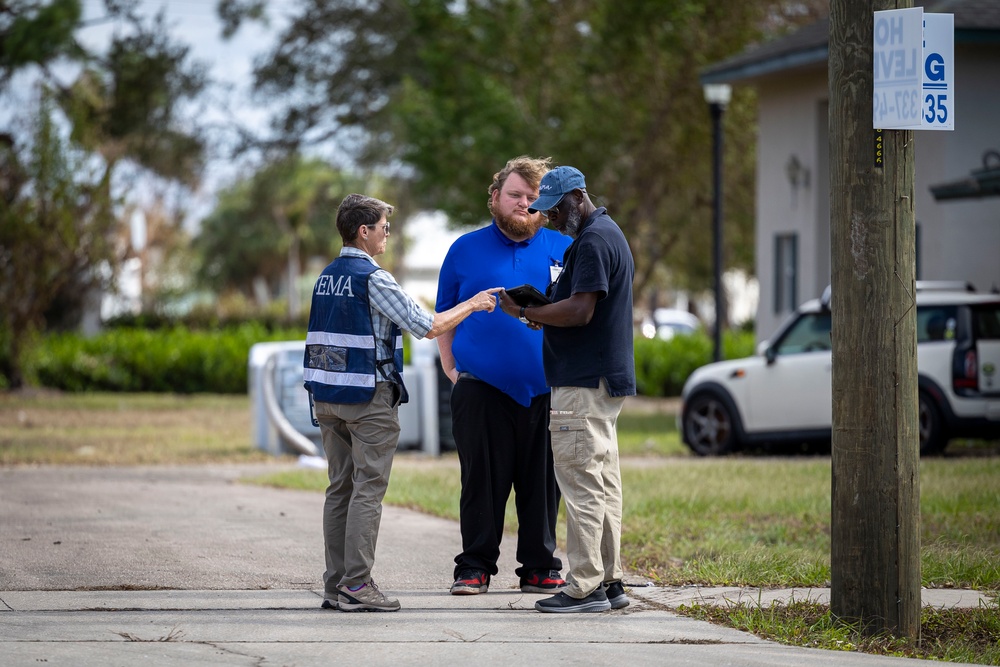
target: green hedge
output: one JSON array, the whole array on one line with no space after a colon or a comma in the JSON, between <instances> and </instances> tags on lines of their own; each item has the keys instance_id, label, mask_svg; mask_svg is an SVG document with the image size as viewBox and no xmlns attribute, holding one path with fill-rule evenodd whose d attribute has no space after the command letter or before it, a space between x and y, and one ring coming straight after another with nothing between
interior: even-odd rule
<instances>
[{"instance_id":1,"label":"green hedge","mask_svg":"<svg viewBox=\"0 0 1000 667\"><path fill-rule=\"evenodd\" d=\"M646 396L679 396L685 381L695 369L712 361L713 351L713 341L703 333L688 335L678 335L668 341L637 336L634 343L638 394ZM727 332L723 335L724 359L732 359L750 356L754 353L755 342L753 333L741 331Z\"/></svg>"},{"instance_id":2,"label":"green hedge","mask_svg":"<svg viewBox=\"0 0 1000 667\"><path fill-rule=\"evenodd\" d=\"M305 339L305 330L270 331L262 325L246 324L217 331L191 331L181 326L156 330L119 328L88 338L75 334L60 334L47 337L34 352L30 361L31 373L41 385L68 391L172 392L177 393L246 393L248 380L247 369L250 346L259 342Z\"/></svg>"},{"instance_id":3,"label":"green hedge","mask_svg":"<svg viewBox=\"0 0 1000 667\"><path fill-rule=\"evenodd\" d=\"M43 386L69 391L171 392L176 393L243 393L247 391L247 366L250 346L258 342L306 339L304 330L271 330L263 324L245 324L216 331L193 331L180 326L158 329L116 328L89 339L77 334L59 334L46 337L31 356L29 373ZM675 337L669 341L638 337L634 340L638 393L647 396L678 396L684 382L693 370L711 361L712 341L703 334ZM753 354L753 333L728 331L724 337L725 357L731 359Z\"/></svg>"}]
</instances>

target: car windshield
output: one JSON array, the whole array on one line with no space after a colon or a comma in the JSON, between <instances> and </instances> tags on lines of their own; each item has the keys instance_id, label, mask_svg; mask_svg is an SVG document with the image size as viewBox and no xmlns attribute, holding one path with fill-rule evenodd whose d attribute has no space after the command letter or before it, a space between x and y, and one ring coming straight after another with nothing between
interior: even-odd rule
<instances>
[{"instance_id":1,"label":"car windshield","mask_svg":"<svg viewBox=\"0 0 1000 667\"><path fill-rule=\"evenodd\" d=\"M831 349L831 315L829 311L819 313L806 313L792 324L776 347L776 353L781 354L791 354Z\"/></svg>"}]
</instances>

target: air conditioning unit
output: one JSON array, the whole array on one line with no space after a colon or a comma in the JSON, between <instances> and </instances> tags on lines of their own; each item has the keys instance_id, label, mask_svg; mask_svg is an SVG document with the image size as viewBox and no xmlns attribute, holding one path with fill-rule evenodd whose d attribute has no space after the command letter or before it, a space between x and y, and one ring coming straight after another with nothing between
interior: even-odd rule
<instances>
[{"instance_id":1,"label":"air conditioning unit","mask_svg":"<svg viewBox=\"0 0 1000 667\"><path fill-rule=\"evenodd\" d=\"M248 390L250 399L252 440L256 447L275 455L293 453L323 457L320 429L313 425L308 393L303 387L303 363L305 340L295 341L257 343L251 347L248 360ZM411 364L404 366L403 375L410 400L398 408L401 431L398 445L399 449L419 449L435 455L454 446L451 436L450 407L450 383L441 371L437 358L437 345L431 341L410 339Z\"/></svg>"}]
</instances>

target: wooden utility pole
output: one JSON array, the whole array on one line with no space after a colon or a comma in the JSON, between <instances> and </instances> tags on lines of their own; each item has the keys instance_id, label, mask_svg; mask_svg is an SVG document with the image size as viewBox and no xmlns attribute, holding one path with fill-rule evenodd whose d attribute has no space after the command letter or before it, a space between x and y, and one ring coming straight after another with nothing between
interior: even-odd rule
<instances>
[{"instance_id":1,"label":"wooden utility pole","mask_svg":"<svg viewBox=\"0 0 1000 667\"><path fill-rule=\"evenodd\" d=\"M915 284L914 135L912 130L873 131L873 11L913 7L912 0L832 0L829 48L833 394L831 611L835 616L862 624L869 633L888 631L900 637L919 638L920 625L919 464Z\"/></svg>"}]
</instances>

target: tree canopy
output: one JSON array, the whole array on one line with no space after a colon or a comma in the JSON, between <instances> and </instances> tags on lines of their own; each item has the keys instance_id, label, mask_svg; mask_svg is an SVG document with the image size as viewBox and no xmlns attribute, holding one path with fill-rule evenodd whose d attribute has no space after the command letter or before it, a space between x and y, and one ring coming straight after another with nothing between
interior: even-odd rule
<instances>
[{"instance_id":1,"label":"tree canopy","mask_svg":"<svg viewBox=\"0 0 1000 667\"><path fill-rule=\"evenodd\" d=\"M698 79L699 69L740 50L782 19L785 6L803 3L732 0L676 0L654 3L638 0L471 0L459 3L448 0L302 0L271 53L255 68L255 87L262 99L279 101L270 139L294 149L333 140L360 164L386 171L408 182L418 206L445 211L456 224L478 224L487 219L486 187L506 159L521 154L552 156L555 164L572 164L586 173L589 189L623 227L637 261L636 291L669 275L674 286L700 288L711 284L711 121ZM739 91L727 113L726 230L728 266L752 268L753 96ZM238 23L241 8L260 10L259 3L223 0L229 20Z\"/></svg>"},{"instance_id":2,"label":"tree canopy","mask_svg":"<svg viewBox=\"0 0 1000 667\"><path fill-rule=\"evenodd\" d=\"M29 0L0 0L0 85L4 85L15 72L27 66L34 65L44 68L61 58L82 58L84 52L73 36L82 18L82 8L79 0L53 0L47 3Z\"/></svg>"},{"instance_id":3,"label":"tree canopy","mask_svg":"<svg viewBox=\"0 0 1000 667\"><path fill-rule=\"evenodd\" d=\"M215 209L202 222L200 234L194 239L194 248L199 258L198 278L201 284L218 292L237 291L248 297L261 297L258 285L264 284L267 299L282 295L289 299L290 316L298 315L294 302L296 281L301 274L302 259L315 255L327 258L338 254L341 244L334 222L336 210L345 195L365 188L357 178L336 169L319 159L292 155L264 165L256 172L221 191Z\"/></svg>"},{"instance_id":4,"label":"tree canopy","mask_svg":"<svg viewBox=\"0 0 1000 667\"><path fill-rule=\"evenodd\" d=\"M60 317L79 308L94 287L107 285L127 249L117 242L123 198L113 185L119 165L126 163L164 179L191 184L198 180L205 146L196 123L182 117L179 108L199 94L206 83L203 70L189 60L187 48L171 41L161 16L147 22L135 13L135 0L104 0L106 14L120 23L106 51L92 52L80 46L75 33L84 25L80 0L0 0L0 95L5 95L15 74L26 72L34 77L35 103L13 110L9 128L0 131L0 221L0 278L4 308L0 318L0 369L14 387L23 381L20 355L31 335L45 327L47 317Z\"/></svg>"},{"instance_id":5,"label":"tree canopy","mask_svg":"<svg viewBox=\"0 0 1000 667\"><path fill-rule=\"evenodd\" d=\"M8 176L0 193L0 300L4 305L0 312L0 340L7 354L0 354L3 373L15 388L23 382L19 356L32 333L41 329L43 313L67 287L84 292L101 281L100 265L114 263L115 251L110 239L114 219L108 194L108 171L89 168L84 156L66 146L57 131L51 102L44 100L36 118L30 152L20 156L9 146L3 149L3 170Z\"/></svg>"}]
</instances>

